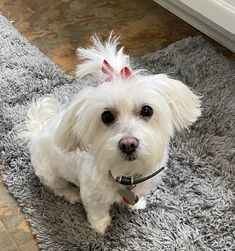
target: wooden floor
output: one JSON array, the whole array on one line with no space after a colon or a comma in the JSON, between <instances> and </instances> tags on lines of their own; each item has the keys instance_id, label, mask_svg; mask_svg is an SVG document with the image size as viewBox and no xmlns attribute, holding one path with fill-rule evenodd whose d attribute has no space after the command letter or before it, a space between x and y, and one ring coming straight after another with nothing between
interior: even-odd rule
<instances>
[{"instance_id":1,"label":"wooden floor","mask_svg":"<svg viewBox=\"0 0 235 251\"><path fill-rule=\"evenodd\" d=\"M190 36L200 35L200 32L159 6L151 0L62 0L58 1L40 0L0 0L0 12L13 22L13 24L32 44L36 46L62 68L66 73L74 75L77 60L75 51L77 47L88 45L88 40L91 35L96 33L102 37L106 37L108 33L112 30L121 35L121 42L126 47L126 52L133 56L139 56L165 47L171 43ZM16 250L29 251L38 250L35 239L31 233L30 225L24 220L24 216L19 207L12 197L8 192L0 178L0 251L11 251ZM220 45L205 36L204 37L214 44L216 48L226 56L235 60L235 55Z\"/></svg>"}]
</instances>

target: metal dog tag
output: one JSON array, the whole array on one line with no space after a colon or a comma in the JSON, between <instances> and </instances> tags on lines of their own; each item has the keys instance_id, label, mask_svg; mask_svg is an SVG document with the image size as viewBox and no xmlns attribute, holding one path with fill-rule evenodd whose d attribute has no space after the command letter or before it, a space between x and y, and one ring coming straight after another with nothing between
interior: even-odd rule
<instances>
[{"instance_id":1,"label":"metal dog tag","mask_svg":"<svg viewBox=\"0 0 235 251\"><path fill-rule=\"evenodd\" d=\"M121 189L120 188L119 193L122 197L124 202L131 205L135 205L138 201L138 196L137 196L128 188L126 189Z\"/></svg>"}]
</instances>

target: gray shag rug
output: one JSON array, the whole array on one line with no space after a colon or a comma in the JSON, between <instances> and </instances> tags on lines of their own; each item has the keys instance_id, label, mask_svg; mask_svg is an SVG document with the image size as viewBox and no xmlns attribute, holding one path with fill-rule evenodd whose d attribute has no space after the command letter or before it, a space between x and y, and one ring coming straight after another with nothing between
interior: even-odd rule
<instances>
[{"instance_id":1,"label":"gray shag rug","mask_svg":"<svg viewBox=\"0 0 235 251\"><path fill-rule=\"evenodd\" d=\"M23 119L28 106L32 99L47 94L57 96L61 101L66 103L84 85L88 84L88 80L84 81L77 80L72 84L73 79L65 74L36 48L29 44L26 39L21 36L4 17L0 17L0 132L1 172L10 192L19 203L32 227L40 248L47 251L54 250L132 250L235 250L235 159L234 155L235 109L235 65L216 52L213 47L200 37L188 38L171 45L167 48L134 61L135 64L154 73L167 73L180 79L202 96L203 113L199 121L192 126L190 132L186 131L176 135L171 142L170 156L167 174L160 186L154 190L148 198L148 207L144 210L133 212L115 204L111 211L113 219L112 224L104 238L98 235L91 230L87 221L85 211L82 205L72 205L54 195L39 183L38 178L33 174L28 151L17 138L14 129Z\"/></svg>"}]
</instances>

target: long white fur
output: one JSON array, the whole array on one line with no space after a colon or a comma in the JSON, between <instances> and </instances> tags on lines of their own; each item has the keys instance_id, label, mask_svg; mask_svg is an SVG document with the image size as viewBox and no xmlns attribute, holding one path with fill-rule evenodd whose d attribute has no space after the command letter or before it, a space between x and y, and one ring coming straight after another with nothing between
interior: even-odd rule
<instances>
[{"instance_id":1,"label":"long white fur","mask_svg":"<svg viewBox=\"0 0 235 251\"><path fill-rule=\"evenodd\" d=\"M109 214L110 207L115 201L121 203L122 199L118 191L122 186L114 182L108 175L108 169L112 172L113 176L128 176L137 174L145 176L166 165L168 157L168 144L175 131L188 127L195 121L200 114L200 100L188 87L181 82L170 78L164 74L144 76L137 75L129 79L123 79L117 74L110 82L106 82L97 87L86 87L77 94L66 109L61 109L59 102L55 99L46 97L38 100L29 110L22 136L28 140L32 164L36 174L40 178L41 182L52 189L56 194L64 197L72 203L77 202L81 199L86 209L90 224L97 232L103 234L111 221ZM93 40L94 45L91 49L78 49L79 56L85 60L78 68L77 74L80 78L91 73L97 73L101 71L102 63L105 58L115 70L114 74L119 72L125 66L130 67L128 56L124 54L123 49L118 50L118 37L110 37L103 45L96 36ZM118 148L118 142L124 137L135 137L140 141L136 154L136 160L130 162L126 160ZM162 173L147 181L136 186L134 192L141 198L134 208L136 209L146 207L144 197L160 182ZM114 124L107 126L101 121L101 114L108 109L115 112L117 118ZM153 116L145 121L139 114L143 105L150 105L153 109ZM75 184L77 188L70 184Z\"/></svg>"},{"instance_id":2,"label":"long white fur","mask_svg":"<svg viewBox=\"0 0 235 251\"><path fill-rule=\"evenodd\" d=\"M93 44L92 48L87 49L81 48L77 49L77 51L79 58L84 60L84 62L77 67L77 76L81 78L87 75L96 72L102 73L101 72L102 65L104 60L107 60L112 67L114 68L115 72L120 72L121 69L126 66L130 68L129 56L124 54L123 50L124 48L117 49L117 47L119 43L118 41L119 37L117 36L112 36L112 32L107 41L103 43L101 43L101 42L97 36L92 37L91 40Z\"/></svg>"}]
</instances>

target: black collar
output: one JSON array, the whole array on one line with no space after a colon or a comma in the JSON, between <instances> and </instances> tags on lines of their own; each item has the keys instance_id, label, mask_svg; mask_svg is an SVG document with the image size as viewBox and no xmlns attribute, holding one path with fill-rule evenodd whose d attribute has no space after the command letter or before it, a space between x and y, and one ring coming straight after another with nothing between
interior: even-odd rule
<instances>
[{"instance_id":1,"label":"black collar","mask_svg":"<svg viewBox=\"0 0 235 251\"><path fill-rule=\"evenodd\" d=\"M132 176L128 177L124 176L119 176L115 178L112 175L112 174L110 170L108 171L110 176L111 176L114 181L120 184L124 185L133 186L137 184L141 183L153 177L159 173L164 170L165 167L161 167L161 168L157 170L157 171L153 173L148 176L138 179L134 179L134 177Z\"/></svg>"}]
</instances>

